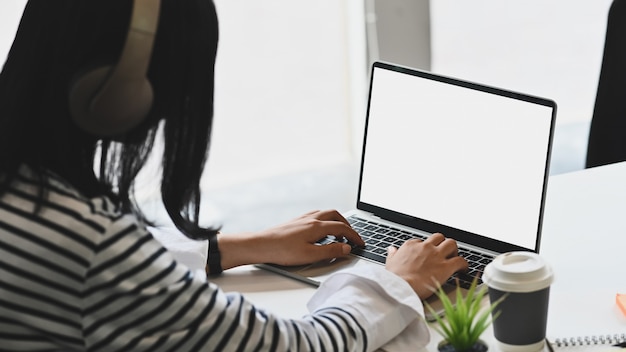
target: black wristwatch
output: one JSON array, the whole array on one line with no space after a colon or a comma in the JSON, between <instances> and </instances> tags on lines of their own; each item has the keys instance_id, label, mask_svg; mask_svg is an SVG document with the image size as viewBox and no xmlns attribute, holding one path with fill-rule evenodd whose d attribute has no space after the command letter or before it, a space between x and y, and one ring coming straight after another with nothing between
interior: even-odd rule
<instances>
[{"instance_id":1,"label":"black wristwatch","mask_svg":"<svg viewBox=\"0 0 626 352\"><path fill-rule=\"evenodd\" d=\"M209 238L208 262L209 274L212 276L220 275L223 271L221 264L221 257L218 245L217 236L219 232Z\"/></svg>"}]
</instances>

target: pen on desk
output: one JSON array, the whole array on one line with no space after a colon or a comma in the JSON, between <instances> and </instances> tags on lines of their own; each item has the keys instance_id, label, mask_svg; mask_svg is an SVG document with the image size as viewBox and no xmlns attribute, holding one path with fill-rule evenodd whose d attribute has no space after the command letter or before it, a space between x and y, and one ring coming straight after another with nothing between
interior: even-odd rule
<instances>
[{"instance_id":1,"label":"pen on desk","mask_svg":"<svg viewBox=\"0 0 626 352\"><path fill-rule=\"evenodd\" d=\"M612 345L614 347L626 348L626 341Z\"/></svg>"},{"instance_id":2,"label":"pen on desk","mask_svg":"<svg viewBox=\"0 0 626 352\"><path fill-rule=\"evenodd\" d=\"M549 352L554 352L554 350L549 340L546 337L545 341L548 348Z\"/></svg>"}]
</instances>

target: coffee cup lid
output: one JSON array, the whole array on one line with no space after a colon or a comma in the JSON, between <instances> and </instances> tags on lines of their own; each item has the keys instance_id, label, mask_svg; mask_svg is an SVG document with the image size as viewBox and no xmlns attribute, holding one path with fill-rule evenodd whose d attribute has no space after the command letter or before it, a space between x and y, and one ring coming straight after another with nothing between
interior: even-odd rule
<instances>
[{"instance_id":1,"label":"coffee cup lid","mask_svg":"<svg viewBox=\"0 0 626 352\"><path fill-rule=\"evenodd\" d=\"M490 263L486 267L483 274L482 279L489 287L505 292L532 292L537 291L549 286L553 280L553 271L546 261L539 254L532 252L510 252L499 255Z\"/></svg>"}]
</instances>

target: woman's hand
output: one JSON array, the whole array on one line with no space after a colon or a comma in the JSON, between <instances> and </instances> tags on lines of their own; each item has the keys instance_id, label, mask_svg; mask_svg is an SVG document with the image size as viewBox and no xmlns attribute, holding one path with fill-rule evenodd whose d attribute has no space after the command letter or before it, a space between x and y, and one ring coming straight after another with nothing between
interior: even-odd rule
<instances>
[{"instance_id":1,"label":"woman's hand","mask_svg":"<svg viewBox=\"0 0 626 352\"><path fill-rule=\"evenodd\" d=\"M364 246L365 244L361 238L350 226L346 219L335 210L313 211L284 224L256 233L232 234L219 234L218 240L222 261L222 268L226 269L245 264L270 263L282 265L296 265L312 263L317 261L345 256L350 253L351 245L344 243L332 243L320 246L316 242L328 235L336 236L340 240L345 239L350 243L357 246Z\"/></svg>"},{"instance_id":2,"label":"woman's hand","mask_svg":"<svg viewBox=\"0 0 626 352\"><path fill-rule=\"evenodd\" d=\"M421 299L425 299L434 293L433 289L437 283L441 284L447 280L453 273L460 271L467 270L468 264L466 260L458 255L458 250L456 241L444 237L441 233L436 233L424 241L416 240L410 240L403 244L400 248L392 247L389 248L386 264L386 268L390 271L396 274L408 282Z\"/></svg>"}]
</instances>

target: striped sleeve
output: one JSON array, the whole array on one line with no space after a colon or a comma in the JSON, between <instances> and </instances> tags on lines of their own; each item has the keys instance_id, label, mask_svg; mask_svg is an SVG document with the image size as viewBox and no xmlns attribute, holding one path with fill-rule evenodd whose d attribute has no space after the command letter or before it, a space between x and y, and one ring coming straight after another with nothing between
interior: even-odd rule
<instances>
[{"instance_id":1,"label":"striped sleeve","mask_svg":"<svg viewBox=\"0 0 626 352\"><path fill-rule=\"evenodd\" d=\"M76 195L61 187L51 187L46 190L52 197L63 201L57 204L53 201L45 201L39 213L34 212L38 189L33 181L20 175L19 181L0 198L0 332L0 346L9 350L52 350L56 349L79 350L85 348L81 333L82 327L81 292L86 270L95 247L90 234L98 234L105 230L102 226L83 216L81 209L91 215L91 209L85 207L86 203Z\"/></svg>"},{"instance_id":2,"label":"striped sleeve","mask_svg":"<svg viewBox=\"0 0 626 352\"><path fill-rule=\"evenodd\" d=\"M402 297L409 291L401 289L382 289L383 285L353 273L335 281L334 287L321 287L311 303L312 313L300 319L284 319L256 307L239 294L223 292L200 272L194 272L179 262L132 216L120 215L106 198L86 199L58 183L49 187L49 196L40 213L33 213L36 193L25 178L21 184L0 199L0 347L12 350L159 351L324 351L373 351L402 331L417 313L410 313ZM380 316L373 319L369 312L377 312Z\"/></svg>"},{"instance_id":3,"label":"striped sleeve","mask_svg":"<svg viewBox=\"0 0 626 352\"><path fill-rule=\"evenodd\" d=\"M226 350L252 351L261 350L284 351L363 351L370 350L366 321L348 309L328 308L298 320L284 319L256 308L240 294L227 294L198 274L177 263L149 233L136 226L128 225L127 221L119 220L110 228L111 235L99 245L87 275L83 294L84 335L89 351L130 351L159 350L167 351Z\"/></svg>"}]
</instances>

